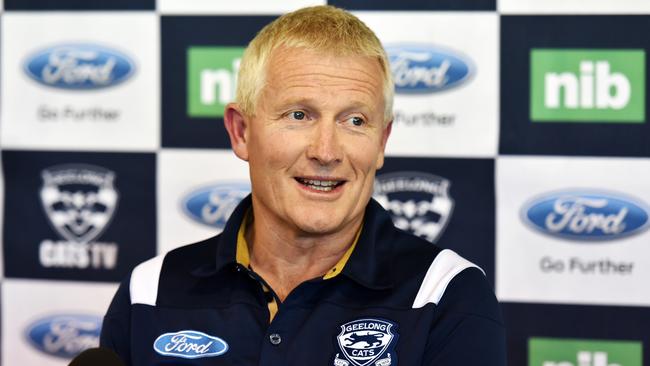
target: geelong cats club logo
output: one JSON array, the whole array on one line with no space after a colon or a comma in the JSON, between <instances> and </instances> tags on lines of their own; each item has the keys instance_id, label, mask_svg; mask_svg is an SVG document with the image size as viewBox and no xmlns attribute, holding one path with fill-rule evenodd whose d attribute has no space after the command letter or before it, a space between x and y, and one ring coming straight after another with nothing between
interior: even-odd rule
<instances>
[{"instance_id":1,"label":"geelong cats club logo","mask_svg":"<svg viewBox=\"0 0 650 366\"><path fill-rule=\"evenodd\" d=\"M398 336L396 332L397 325L387 320L373 319L360 319L341 325L341 332L337 337L337 341L339 352L336 353L333 364L335 366L388 366L397 364L397 359L394 349Z\"/></svg>"},{"instance_id":2,"label":"geelong cats club logo","mask_svg":"<svg viewBox=\"0 0 650 366\"><path fill-rule=\"evenodd\" d=\"M377 176L374 189L374 197L384 208L390 212L395 225L402 230L408 231L433 243L437 241L445 229L453 210L454 202L449 193L451 182L447 179L434 175L416 172L397 172Z\"/></svg>"},{"instance_id":3,"label":"geelong cats club logo","mask_svg":"<svg viewBox=\"0 0 650 366\"><path fill-rule=\"evenodd\" d=\"M77 164L71 164L52 167L42 171L43 184L40 195L43 206L49 220L55 230L64 238L71 242L87 243L98 237L104 230L112 218L118 202L118 193L113 184L115 176L113 172L97 166Z\"/></svg>"}]
</instances>

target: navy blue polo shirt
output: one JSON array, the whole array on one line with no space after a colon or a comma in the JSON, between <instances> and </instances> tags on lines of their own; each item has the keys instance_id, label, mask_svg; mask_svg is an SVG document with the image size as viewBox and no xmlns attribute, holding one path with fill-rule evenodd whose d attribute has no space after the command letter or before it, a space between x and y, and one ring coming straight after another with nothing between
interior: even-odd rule
<instances>
[{"instance_id":1,"label":"navy blue polo shirt","mask_svg":"<svg viewBox=\"0 0 650 366\"><path fill-rule=\"evenodd\" d=\"M452 251L441 249L424 240L395 228L388 213L372 199L366 208L363 227L347 261L338 275L312 279L299 285L277 307L277 313L271 318L269 303L275 298L263 279L237 260L237 235L252 203L249 196L237 207L220 235L198 243L179 248L140 264L121 285L105 317L101 337L101 346L111 348L129 365L266 365L289 366L322 365L347 366L404 366L427 365L450 366L505 365L505 335L497 301L481 270Z\"/></svg>"}]
</instances>

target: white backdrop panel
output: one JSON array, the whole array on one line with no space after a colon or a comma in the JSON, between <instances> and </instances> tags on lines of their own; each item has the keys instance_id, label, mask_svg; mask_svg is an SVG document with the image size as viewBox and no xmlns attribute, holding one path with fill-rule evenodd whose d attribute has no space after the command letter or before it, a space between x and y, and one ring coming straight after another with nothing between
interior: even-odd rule
<instances>
[{"instance_id":1,"label":"white backdrop panel","mask_svg":"<svg viewBox=\"0 0 650 366\"><path fill-rule=\"evenodd\" d=\"M558 210L559 200L552 200L553 207L538 215L547 226L550 219L557 227L563 217L573 218L565 227L580 226L580 222L573 220L581 217L582 223L609 216L612 231L632 229L635 217L643 221L632 208L632 204L640 207L648 214L650 175L650 161L646 159L543 157L501 157L497 158L497 207L496 290L500 301L611 305L650 305L650 288L646 285L650 274L650 230L641 230L630 236L602 235L599 228L592 231L600 236L589 240L586 235L590 230L585 228L578 230L581 240L572 240L538 229L523 218L541 198L550 197L557 192L589 192L621 197L627 202L624 212L611 200L577 204L565 200L564 207L584 208L584 216L579 210L564 216ZM619 223L613 214L623 218ZM614 211L607 213L606 209L613 207Z\"/></svg>"},{"instance_id":2,"label":"white backdrop panel","mask_svg":"<svg viewBox=\"0 0 650 366\"><path fill-rule=\"evenodd\" d=\"M159 19L154 13L91 13L32 13L13 12L4 14L2 26L2 67L1 94L3 107L1 113L2 125L1 144L6 148L86 150L153 150L159 147L160 124L159 117L160 71L159 50ZM88 88L80 89L78 81L87 80ZM31 64L33 76L27 71ZM70 46L82 44L86 47Z\"/></svg>"},{"instance_id":3,"label":"white backdrop panel","mask_svg":"<svg viewBox=\"0 0 650 366\"><path fill-rule=\"evenodd\" d=\"M28 334L34 323L46 318L64 314L71 315L82 315L103 317L117 288L115 284L86 283L57 281L37 281L8 279L2 283L2 365L13 365L63 366L69 363L71 359L54 356L39 350L32 344ZM92 339L87 338L83 339L75 337L73 332L64 337L53 337L53 344L49 348L60 350L66 347L76 347L74 341L82 343Z\"/></svg>"},{"instance_id":4,"label":"white backdrop panel","mask_svg":"<svg viewBox=\"0 0 650 366\"><path fill-rule=\"evenodd\" d=\"M536 0L498 0L497 5L500 12L504 14L646 14L650 13L650 3L646 0L546 0L542 1Z\"/></svg>"},{"instance_id":5,"label":"white backdrop panel","mask_svg":"<svg viewBox=\"0 0 650 366\"><path fill-rule=\"evenodd\" d=\"M432 92L416 91L396 92L394 108L395 120L386 153L393 156L445 156L468 157L494 157L497 152L498 131L499 75L499 18L496 13L488 12L465 13L453 12L356 12L358 16L377 33L384 46L403 46L414 45L429 53L428 58L442 58L431 64L427 72L433 72L433 84L448 84L457 68L464 63L470 70L468 77L452 85L445 85L446 89ZM399 58L416 57L402 53ZM408 72L416 73L415 67L411 65ZM452 57L465 61L460 63L454 62ZM443 64L451 59L448 69ZM439 71L436 77L435 68Z\"/></svg>"},{"instance_id":6,"label":"white backdrop panel","mask_svg":"<svg viewBox=\"0 0 650 366\"><path fill-rule=\"evenodd\" d=\"M319 5L323 5L327 2L324 0L289 0L279 1L257 0L224 1L204 0L158 0L157 5L158 9L164 14L198 14L202 15L209 14L249 14L253 15L268 14L280 14L294 10L302 7Z\"/></svg>"},{"instance_id":7,"label":"white backdrop panel","mask_svg":"<svg viewBox=\"0 0 650 366\"><path fill-rule=\"evenodd\" d=\"M211 150L165 149L159 153L157 165L158 203L158 252L163 253L180 246L205 239L222 231L221 223L234 204L239 202L238 198L250 191L249 184L248 164L237 158L231 150ZM187 203L192 198L194 209L188 208ZM226 190L233 186L238 188L231 190L231 196Z\"/></svg>"}]
</instances>

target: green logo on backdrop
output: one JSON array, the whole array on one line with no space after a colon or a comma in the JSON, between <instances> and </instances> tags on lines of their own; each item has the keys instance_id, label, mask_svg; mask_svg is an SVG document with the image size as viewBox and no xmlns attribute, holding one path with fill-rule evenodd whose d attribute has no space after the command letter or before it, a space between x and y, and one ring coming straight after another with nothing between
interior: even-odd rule
<instances>
[{"instance_id":1,"label":"green logo on backdrop","mask_svg":"<svg viewBox=\"0 0 650 366\"><path fill-rule=\"evenodd\" d=\"M223 117L224 106L234 99L237 72L238 72L240 60L245 48L241 47L190 47L187 52L187 114L192 117Z\"/></svg>"},{"instance_id":2,"label":"green logo on backdrop","mask_svg":"<svg viewBox=\"0 0 650 366\"><path fill-rule=\"evenodd\" d=\"M607 341L597 340L563 339L537 338L531 338L529 341L529 366L642 366L642 343L631 341L617 341L611 340Z\"/></svg>"},{"instance_id":3,"label":"green logo on backdrop","mask_svg":"<svg viewBox=\"0 0 650 366\"><path fill-rule=\"evenodd\" d=\"M540 122L563 121L644 123L645 119L645 50L598 50L532 49L530 57L531 84L530 103L530 120Z\"/></svg>"}]
</instances>

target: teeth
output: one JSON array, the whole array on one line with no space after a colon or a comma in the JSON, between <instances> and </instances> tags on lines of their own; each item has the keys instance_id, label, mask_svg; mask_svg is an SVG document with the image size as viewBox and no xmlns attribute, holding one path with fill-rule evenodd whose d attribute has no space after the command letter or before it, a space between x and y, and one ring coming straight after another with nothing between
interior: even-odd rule
<instances>
[{"instance_id":1,"label":"teeth","mask_svg":"<svg viewBox=\"0 0 650 366\"><path fill-rule=\"evenodd\" d=\"M341 182L340 181L334 180L321 180L303 179L299 178L298 180L302 183L309 186L312 189L322 191L331 191L337 185Z\"/></svg>"},{"instance_id":2,"label":"teeth","mask_svg":"<svg viewBox=\"0 0 650 366\"><path fill-rule=\"evenodd\" d=\"M330 191L334 188L332 187L327 187L315 186L311 186L310 188L321 191Z\"/></svg>"},{"instance_id":3,"label":"teeth","mask_svg":"<svg viewBox=\"0 0 650 366\"><path fill-rule=\"evenodd\" d=\"M311 185L320 186L325 186L325 187L329 186L333 186L337 184L339 182L335 181L329 181L311 180L307 180L306 182Z\"/></svg>"}]
</instances>

